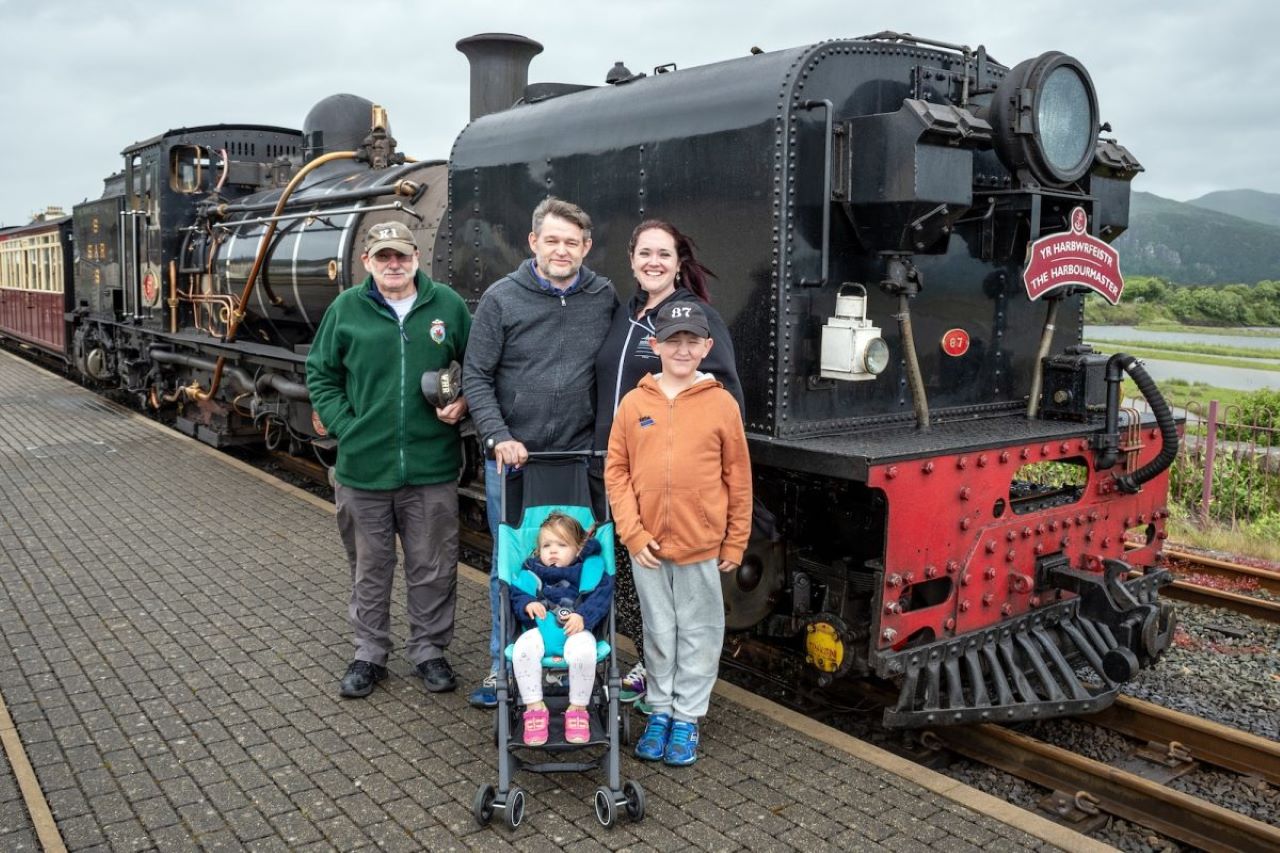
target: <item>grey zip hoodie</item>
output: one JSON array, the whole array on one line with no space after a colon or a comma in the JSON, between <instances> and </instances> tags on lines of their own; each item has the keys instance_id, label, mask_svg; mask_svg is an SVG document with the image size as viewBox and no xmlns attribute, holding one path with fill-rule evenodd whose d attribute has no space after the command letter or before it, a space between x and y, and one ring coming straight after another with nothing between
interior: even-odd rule
<instances>
[{"instance_id":1,"label":"grey zip hoodie","mask_svg":"<svg viewBox=\"0 0 1280 853\"><path fill-rule=\"evenodd\" d=\"M582 266L577 284L562 293L544 287L532 272L532 262L526 262L486 290L474 314L463 370L463 389L479 435L486 449L511 438L523 442L530 451L589 449L594 427L595 357L608 332L618 300L612 282Z\"/></svg>"}]
</instances>

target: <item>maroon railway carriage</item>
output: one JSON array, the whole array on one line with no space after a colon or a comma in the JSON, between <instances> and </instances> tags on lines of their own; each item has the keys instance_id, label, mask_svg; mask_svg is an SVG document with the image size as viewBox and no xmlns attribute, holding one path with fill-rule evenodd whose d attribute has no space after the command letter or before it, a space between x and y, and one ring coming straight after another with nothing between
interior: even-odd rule
<instances>
[{"instance_id":1,"label":"maroon railway carriage","mask_svg":"<svg viewBox=\"0 0 1280 853\"><path fill-rule=\"evenodd\" d=\"M0 230L0 336L59 358L64 358L68 329L67 316L72 304L73 290L68 286L72 265L71 216L45 215L28 225Z\"/></svg>"}]
</instances>

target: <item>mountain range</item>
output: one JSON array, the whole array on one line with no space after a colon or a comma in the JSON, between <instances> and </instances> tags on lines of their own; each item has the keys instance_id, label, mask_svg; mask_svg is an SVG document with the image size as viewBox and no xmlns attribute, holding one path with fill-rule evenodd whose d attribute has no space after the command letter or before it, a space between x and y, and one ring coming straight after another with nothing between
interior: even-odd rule
<instances>
[{"instance_id":1,"label":"mountain range","mask_svg":"<svg viewBox=\"0 0 1280 853\"><path fill-rule=\"evenodd\" d=\"M1280 194L1246 190L1216 191L1184 203L1139 191L1132 193L1129 229L1115 241L1125 275L1156 275L1176 284L1200 284L1253 283L1265 279L1280 280Z\"/></svg>"}]
</instances>

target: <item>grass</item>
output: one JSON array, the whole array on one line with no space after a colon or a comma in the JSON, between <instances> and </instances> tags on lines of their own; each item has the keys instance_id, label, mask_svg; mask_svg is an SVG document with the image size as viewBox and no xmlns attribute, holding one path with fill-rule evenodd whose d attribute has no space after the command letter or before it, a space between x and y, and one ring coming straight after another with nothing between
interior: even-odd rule
<instances>
[{"instance_id":1,"label":"grass","mask_svg":"<svg viewBox=\"0 0 1280 853\"><path fill-rule=\"evenodd\" d=\"M1189 353L1232 358L1255 358L1276 360L1280 358L1280 349L1259 347L1247 347L1194 343L1174 343L1150 341L1116 340L1086 341L1101 350L1110 352L1126 350L1131 347L1148 350L1158 350L1171 353Z\"/></svg>"},{"instance_id":2,"label":"grass","mask_svg":"<svg viewBox=\"0 0 1280 853\"><path fill-rule=\"evenodd\" d=\"M1249 329L1234 327L1194 326L1169 322L1153 322L1140 324L1135 327L1140 331L1176 332L1191 334L1229 334L1233 336L1268 338L1280 338L1280 328Z\"/></svg>"},{"instance_id":3,"label":"grass","mask_svg":"<svg viewBox=\"0 0 1280 853\"><path fill-rule=\"evenodd\" d=\"M1189 403L1195 403L1196 414L1207 414L1209 401L1219 400L1219 422L1223 422L1226 409L1232 406L1240 406L1251 391L1222 388L1199 382L1189 382L1185 380L1173 379L1156 383L1167 404L1175 408L1186 408ZM1141 393L1131 379L1126 377L1122 386L1122 393L1127 398L1141 398Z\"/></svg>"},{"instance_id":4,"label":"grass","mask_svg":"<svg viewBox=\"0 0 1280 853\"><path fill-rule=\"evenodd\" d=\"M1197 521L1170 516L1167 529L1170 537L1168 547L1177 549L1179 545L1275 562L1280 562L1280 542L1271 539L1253 536L1241 531L1214 526L1202 529Z\"/></svg>"},{"instance_id":5,"label":"grass","mask_svg":"<svg viewBox=\"0 0 1280 853\"><path fill-rule=\"evenodd\" d=\"M1145 358L1163 361L1235 368L1280 372L1280 361L1262 362L1236 358L1223 358L1209 355L1188 353L1159 349L1149 349L1138 347L1117 347L1113 345L1105 351L1122 351L1139 358ZM1102 349L1102 341L1094 345Z\"/></svg>"}]
</instances>

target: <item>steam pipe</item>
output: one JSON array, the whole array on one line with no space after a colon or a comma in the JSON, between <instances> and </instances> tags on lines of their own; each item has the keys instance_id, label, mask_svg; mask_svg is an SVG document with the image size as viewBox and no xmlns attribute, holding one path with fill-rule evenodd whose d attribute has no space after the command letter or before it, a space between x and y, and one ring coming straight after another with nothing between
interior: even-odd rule
<instances>
[{"instance_id":1,"label":"steam pipe","mask_svg":"<svg viewBox=\"0 0 1280 853\"><path fill-rule=\"evenodd\" d=\"M1043 362L1049 353L1055 328L1056 317L1060 304L1060 299L1053 297L1049 297L1047 313L1039 347L1035 358L1032 382L1029 396L1027 414L1028 419L1035 419L1038 413L1039 399L1043 383Z\"/></svg>"},{"instance_id":2,"label":"steam pipe","mask_svg":"<svg viewBox=\"0 0 1280 853\"><path fill-rule=\"evenodd\" d=\"M255 389L254 381L247 371L237 366L228 367L223 364L225 357L219 358L217 362L188 354L152 348L149 352L149 359L159 363L184 366L196 369L225 373L241 393L253 393Z\"/></svg>"},{"instance_id":3,"label":"steam pipe","mask_svg":"<svg viewBox=\"0 0 1280 853\"><path fill-rule=\"evenodd\" d=\"M277 373L268 372L259 375L255 383L256 390L260 392L270 389L289 399L305 402L310 402L309 390L305 384L290 380Z\"/></svg>"},{"instance_id":4,"label":"steam pipe","mask_svg":"<svg viewBox=\"0 0 1280 853\"><path fill-rule=\"evenodd\" d=\"M169 272L169 293L168 306L170 310L170 333L176 334L178 322L177 315L178 304L177 291L177 265L176 260L171 259L169 263L168 274Z\"/></svg>"},{"instance_id":5,"label":"steam pipe","mask_svg":"<svg viewBox=\"0 0 1280 853\"><path fill-rule=\"evenodd\" d=\"M1150 406L1161 432L1162 442L1160 453L1151 462L1134 472L1117 476L1116 485L1126 493L1138 493L1142 484L1152 479L1171 465L1178 451L1179 440L1173 415L1155 383L1135 357L1124 353L1117 353L1108 360L1105 371L1107 390L1105 433L1099 442L1103 449L1095 461L1095 468L1100 471L1114 466L1119 457L1118 440L1118 420L1122 373L1127 373L1134 381Z\"/></svg>"},{"instance_id":6,"label":"steam pipe","mask_svg":"<svg viewBox=\"0 0 1280 853\"><path fill-rule=\"evenodd\" d=\"M237 366L223 367L223 372L230 377L237 390L243 394L252 394L270 390L286 398L306 402L310 401L309 392L305 384L293 381L279 374L271 372L262 373L255 379L245 370ZM150 359L159 363L179 365L201 370L214 371L217 367L217 362L194 355L158 349L151 349L149 355Z\"/></svg>"},{"instance_id":7,"label":"steam pipe","mask_svg":"<svg viewBox=\"0 0 1280 853\"><path fill-rule=\"evenodd\" d=\"M912 393L913 407L917 421L917 426L920 431L928 431L930 427L928 401L915 347L907 293L903 292L899 294L899 310L898 315L900 333L906 358L909 384Z\"/></svg>"}]
</instances>

